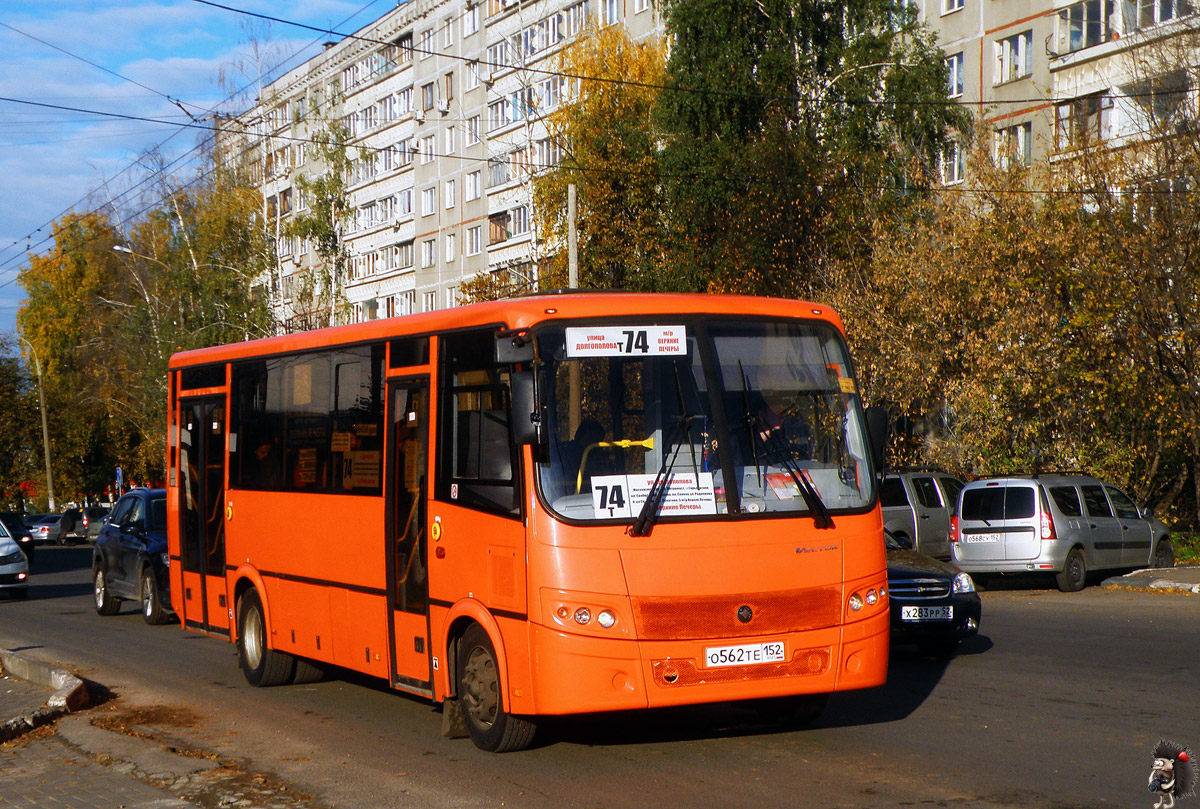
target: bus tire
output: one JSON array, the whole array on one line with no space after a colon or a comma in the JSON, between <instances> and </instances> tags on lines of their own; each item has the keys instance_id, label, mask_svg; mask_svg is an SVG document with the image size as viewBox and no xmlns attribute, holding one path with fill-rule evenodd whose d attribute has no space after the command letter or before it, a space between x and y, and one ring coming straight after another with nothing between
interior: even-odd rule
<instances>
[{"instance_id":1,"label":"bus tire","mask_svg":"<svg viewBox=\"0 0 1200 809\"><path fill-rule=\"evenodd\" d=\"M254 589L248 589L238 602L238 638L237 643L239 662L248 682L257 688L284 684L290 682L293 676L295 659L290 655L268 648L265 619L260 597Z\"/></svg>"},{"instance_id":2,"label":"bus tire","mask_svg":"<svg viewBox=\"0 0 1200 809\"><path fill-rule=\"evenodd\" d=\"M497 753L521 750L529 746L536 730L535 722L509 713L505 709L498 664L494 647L486 631L477 624L473 624L465 632L458 644L457 693L466 730L475 745L483 750Z\"/></svg>"},{"instance_id":3,"label":"bus tire","mask_svg":"<svg viewBox=\"0 0 1200 809\"><path fill-rule=\"evenodd\" d=\"M318 682L324 678L326 672L324 668L315 663L303 658L295 657L295 669L291 681L292 684L309 684Z\"/></svg>"},{"instance_id":4,"label":"bus tire","mask_svg":"<svg viewBox=\"0 0 1200 809\"><path fill-rule=\"evenodd\" d=\"M112 595L108 587L106 573L102 565L97 565L93 573L94 595L94 602L97 613L103 616L113 616L120 610L121 600Z\"/></svg>"},{"instance_id":5,"label":"bus tire","mask_svg":"<svg viewBox=\"0 0 1200 809\"><path fill-rule=\"evenodd\" d=\"M139 589L141 596L141 609L144 620L148 625L160 625L168 622L168 611L161 602L157 583L154 572L150 566L145 566L141 572Z\"/></svg>"}]
</instances>

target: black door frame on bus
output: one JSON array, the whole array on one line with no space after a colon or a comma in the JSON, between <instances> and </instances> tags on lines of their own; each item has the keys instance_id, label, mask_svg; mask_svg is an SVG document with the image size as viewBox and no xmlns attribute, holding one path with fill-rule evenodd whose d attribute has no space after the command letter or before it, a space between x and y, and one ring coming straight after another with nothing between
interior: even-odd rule
<instances>
[{"instance_id":1,"label":"black door frame on bus","mask_svg":"<svg viewBox=\"0 0 1200 809\"><path fill-rule=\"evenodd\" d=\"M211 417L213 408L225 409L220 436L221 445L218 455L221 459L222 475L219 486L222 503L216 522L223 529L224 518L225 476L228 464L225 443L228 427L227 401L224 393L181 396L177 403L180 433L197 406L201 415L191 437L193 443L186 452L181 444L179 455L179 468L180 497L186 501L188 494L186 486L187 475L195 474L200 499L206 509L198 514L203 521L198 528L203 549L199 560L192 557L196 549L189 547L187 521L193 517L194 512L185 506L179 510L180 554L181 570L185 573L200 574L200 621L187 611L188 589L184 584L184 621L187 628L229 639L231 630L228 626L214 625L209 617L208 577L218 575L209 572L207 559L211 546L207 531L212 521L205 518L205 512L214 501L209 490L210 479L206 473L205 460L209 453L209 442L212 438L205 426ZM221 543L220 576L224 580L226 563L223 539ZM200 461L200 467L190 471L186 467L189 461Z\"/></svg>"},{"instance_id":2,"label":"black door frame on bus","mask_svg":"<svg viewBox=\"0 0 1200 809\"><path fill-rule=\"evenodd\" d=\"M428 556L428 541L425 515L430 483L427 475L433 413L430 400L431 380L428 373L388 378L386 392L388 433L386 455L386 467L390 472L385 478L385 513L387 596L388 665L390 681L394 687L433 698L432 630L429 607ZM419 556L406 565L405 578L412 573L414 564L424 568L426 577L423 610L417 611L402 609L399 603L399 588L402 578L398 569L397 532L404 529L398 527L397 502L406 483L400 455L400 435L405 426L401 420L409 418L408 412L401 413L396 405L398 391L415 389L423 393L423 416L416 414L416 435L424 443L422 465L417 471L420 483L411 507L419 520L417 528L420 549ZM395 617L398 611L424 616L425 635L414 639L418 652L425 655L427 667L425 680L420 680L398 673L397 658L398 642Z\"/></svg>"}]
</instances>

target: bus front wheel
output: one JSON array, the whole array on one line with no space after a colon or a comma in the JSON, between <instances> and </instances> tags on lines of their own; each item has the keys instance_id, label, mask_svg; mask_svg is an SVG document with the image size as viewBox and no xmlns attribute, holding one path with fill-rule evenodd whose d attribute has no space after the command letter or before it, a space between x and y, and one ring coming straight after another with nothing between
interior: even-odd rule
<instances>
[{"instance_id":1,"label":"bus front wheel","mask_svg":"<svg viewBox=\"0 0 1200 809\"><path fill-rule=\"evenodd\" d=\"M238 604L238 637L237 644L239 661L248 682L253 686L262 687L284 684L291 680L295 661L290 655L268 648L264 614L260 598L253 588L243 594Z\"/></svg>"},{"instance_id":2,"label":"bus front wheel","mask_svg":"<svg viewBox=\"0 0 1200 809\"><path fill-rule=\"evenodd\" d=\"M532 741L536 726L531 720L508 713L505 709L496 654L492 643L486 632L477 623L468 628L459 642L457 682L458 697L466 730L475 745L481 749L492 752L509 752L526 748Z\"/></svg>"}]
</instances>

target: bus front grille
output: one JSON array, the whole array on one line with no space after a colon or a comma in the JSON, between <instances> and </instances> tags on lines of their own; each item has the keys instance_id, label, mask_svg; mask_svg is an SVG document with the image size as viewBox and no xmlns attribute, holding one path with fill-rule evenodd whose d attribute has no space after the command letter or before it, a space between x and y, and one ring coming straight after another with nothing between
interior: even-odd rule
<instances>
[{"instance_id":1,"label":"bus front grille","mask_svg":"<svg viewBox=\"0 0 1200 809\"><path fill-rule=\"evenodd\" d=\"M840 587L830 586L777 592L691 597L633 597L632 602L638 638L645 640L687 640L748 637L779 634L837 626L841 617Z\"/></svg>"}]
</instances>

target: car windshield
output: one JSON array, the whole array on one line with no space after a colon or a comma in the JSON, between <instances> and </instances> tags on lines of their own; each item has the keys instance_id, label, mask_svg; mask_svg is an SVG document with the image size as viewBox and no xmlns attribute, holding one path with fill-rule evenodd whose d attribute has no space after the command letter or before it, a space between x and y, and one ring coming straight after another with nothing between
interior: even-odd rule
<instances>
[{"instance_id":1,"label":"car windshield","mask_svg":"<svg viewBox=\"0 0 1200 809\"><path fill-rule=\"evenodd\" d=\"M857 388L841 333L825 322L777 321L702 322L677 317L668 322L626 321L582 327L547 327L537 332L547 444L537 471L542 499L560 516L580 520L628 520L637 518L648 496L657 486L657 514L664 518L708 515L806 513L816 515L866 508L875 497Z\"/></svg>"}]
</instances>

